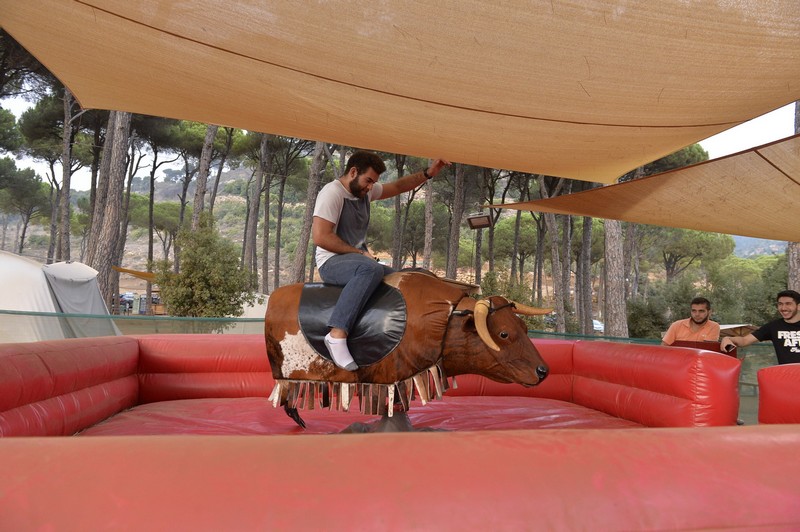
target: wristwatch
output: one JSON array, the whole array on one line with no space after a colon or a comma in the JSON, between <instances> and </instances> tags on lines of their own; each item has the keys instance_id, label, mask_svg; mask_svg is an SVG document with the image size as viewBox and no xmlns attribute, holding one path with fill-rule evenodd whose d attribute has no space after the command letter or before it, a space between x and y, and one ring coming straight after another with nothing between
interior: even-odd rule
<instances>
[{"instance_id":1,"label":"wristwatch","mask_svg":"<svg viewBox=\"0 0 800 532\"><path fill-rule=\"evenodd\" d=\"M423 169L422 174L423 172L424 177L428 180L432 179L433 177L432 175L428 174L427 169Z\"/></svg>"}]
</instances>

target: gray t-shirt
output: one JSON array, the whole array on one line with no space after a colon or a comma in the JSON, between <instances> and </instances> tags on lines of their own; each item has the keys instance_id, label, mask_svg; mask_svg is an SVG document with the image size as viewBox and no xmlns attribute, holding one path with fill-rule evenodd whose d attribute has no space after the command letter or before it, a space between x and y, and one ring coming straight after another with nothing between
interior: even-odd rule
<instances>
[{"instance_id":1,"label":"gray t-shirt","mask_svg":"<svg viewBox=\"0 0 800 532\"><path fill-rule=\"evenodd\" d=\"M338 178L323 187L317 198L313 215L334 223L334 231L342 240L355 247L362 250L367 250L366 237L370 216L370 202L381 197L383 187L381 183L375 183L368 195L363 198L357 198L343 185ZM317 268L321 267L328 259L337 254L317 246L315 257Z\"/></svg>"}]
</instances>

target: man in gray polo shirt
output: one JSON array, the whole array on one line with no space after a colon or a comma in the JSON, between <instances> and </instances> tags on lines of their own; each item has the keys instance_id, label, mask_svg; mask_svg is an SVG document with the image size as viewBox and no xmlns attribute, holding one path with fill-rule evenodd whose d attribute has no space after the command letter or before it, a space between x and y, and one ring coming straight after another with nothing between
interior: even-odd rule
<instances>
[{"instance_id":1,"label":"man in gray polo shirt","mask_svg":"<svg viewBox=\"0 0 800 532\"><path fill-rule=\"evenodd\" d=\"M379 177L386 169L385 164L376 153L361 150L353 153L347 162L344 174L323 187L316 200L312 226L312 238L317 247L315 259L321 276L325 283L344 287L328 323L330 330L324 339L333 361L338 367L351 371L358 369L347 346L347 336L364 306L385 275L394 270L377 262L365 245L370 216L370 202L389 198L411 190L437 175L444 166L449 165L448 161L437 159L426 170L405 176L393 182L383 184L378 182Z\"/></svg>"}]
</instances>

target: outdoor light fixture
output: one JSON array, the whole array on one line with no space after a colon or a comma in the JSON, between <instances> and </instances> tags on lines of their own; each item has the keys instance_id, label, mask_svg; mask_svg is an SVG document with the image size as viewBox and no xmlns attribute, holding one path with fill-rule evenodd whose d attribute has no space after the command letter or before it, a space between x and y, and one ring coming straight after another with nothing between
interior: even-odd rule
<instances>
[{"instance_id":1,"label":"outdoor light fixture","mask_svg":"<svg viewBox=\"0 0 800 532\"><path fill-rule=\"evenodd\" d=\"M467 220L468 225L472 229L480 229L492 226L491 218L489 214L479 213L468 215Z\"/></svg>"}]
</instances>

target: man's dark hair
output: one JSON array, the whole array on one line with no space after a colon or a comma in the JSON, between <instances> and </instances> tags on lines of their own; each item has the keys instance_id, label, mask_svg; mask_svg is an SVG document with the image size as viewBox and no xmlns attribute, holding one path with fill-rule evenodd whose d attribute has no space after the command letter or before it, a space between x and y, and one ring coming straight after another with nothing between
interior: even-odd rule
<instances>
[{"instance_id":1,"label":"man's dark hair","mask_svg":"<svg viewBox=\"0 0 800 532\"><path fill-rule=\"evenodd\" d=\"M779 292L776 297L776 301L782 297L789 297L793 299L795 303L800 304L800 295L797 291L791 290L784 290Z\"/></svg>"},{"instance_id":2,"label":"man's dark hair","mask_svg":"<svg viewBox=\"0 0 800 532\"><path fill-rule=\"evenodd\" d=\"M345 174L353 167L357 168L358 175L365 173L368 169L372 169L379 175L386 171L386 167L384 162L376 153L364 150L358 150L351 155L347 162L345 170Z\"/></svg>"},{"instance_id":3,"label":"man's dark hair","mask_svg":"<svg viewBox=\"0 0 800 532\"><path fill-rule=\"evenodd\" d=\"M707 309L710 310L711 308L711 302L707 299L703 297L696 297L691 300L690 305L696 305L705 304Z\"/></svg>"}]
</instances>

